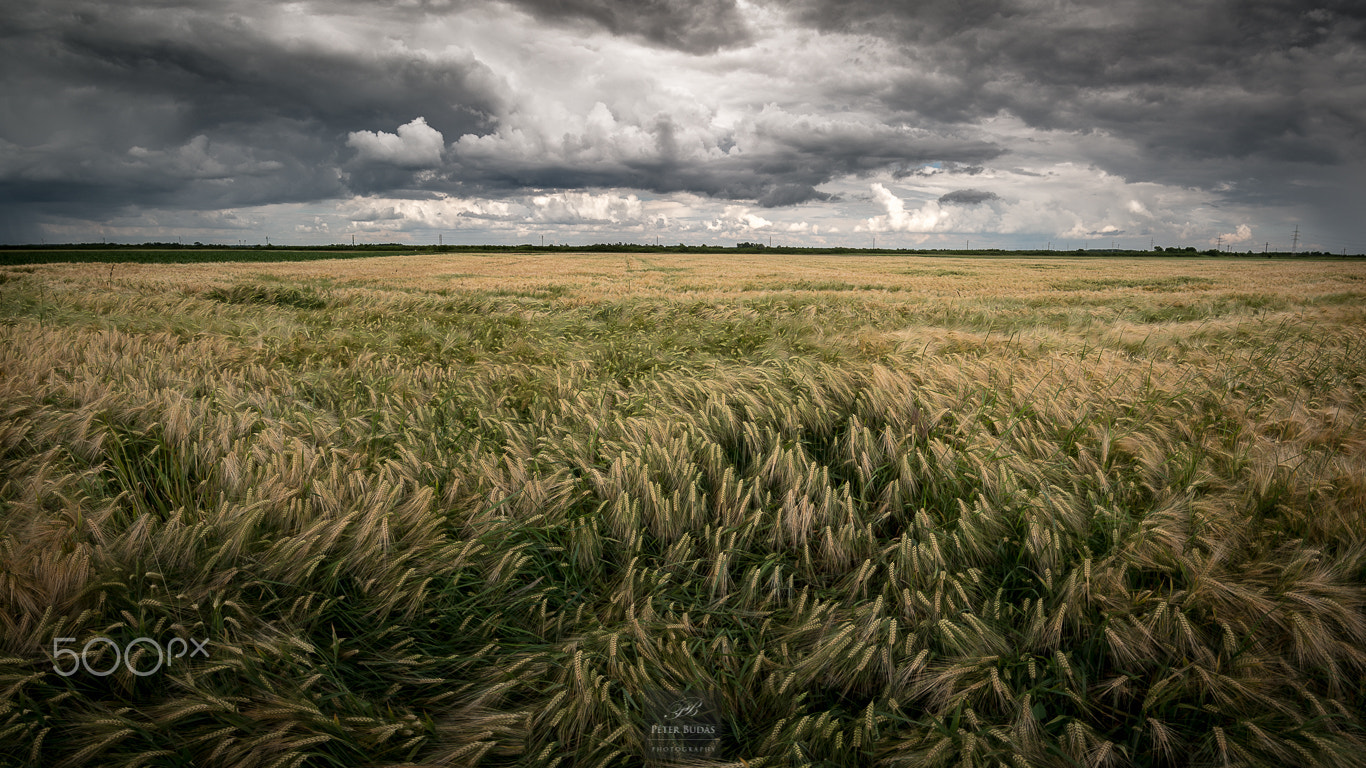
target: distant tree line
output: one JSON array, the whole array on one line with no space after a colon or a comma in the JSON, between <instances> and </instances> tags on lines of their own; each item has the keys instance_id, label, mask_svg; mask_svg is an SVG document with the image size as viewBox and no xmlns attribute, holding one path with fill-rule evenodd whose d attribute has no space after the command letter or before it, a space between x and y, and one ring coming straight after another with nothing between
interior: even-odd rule
<instances>
[{"instance_id":1,"label":"distant tree line","mask_svg":"<svg viewBox=\"0 0 1366 768\"><path fill-rule=\"evenodd\" d=\"M535 245L530 243L513 245L420 245L397 243L306 245L252 245L236 246L150 242L138 244L93 243L26 245L0 245L0 266L52 262L107 262L172 263L250 261L281 261L357 257L390 253L644 253L721 254L727 253L826 254L932 256L940 255L1079 256L1091 257L1156 255L1177 257L1270 258L1340 258L1344 255L1319 251L1247 251L1242 253L1215 249L1199 250L1194 247L1156 247L1149 251L1114 248L1065 250L1047 249L962 249L948 248L926 249L774 246L741 240L734 245L653 245L621 242L578 245ZM1346 258L1362 258L1361 253Z\"/></svg>"}]
</instances>

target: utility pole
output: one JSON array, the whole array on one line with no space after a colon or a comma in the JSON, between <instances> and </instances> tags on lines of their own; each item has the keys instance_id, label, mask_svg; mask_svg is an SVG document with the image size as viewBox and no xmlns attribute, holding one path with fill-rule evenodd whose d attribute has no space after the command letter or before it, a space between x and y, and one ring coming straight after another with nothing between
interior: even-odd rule
<instances>
[{"instance_id":1,"label":"utility pole","mask_svg":"<svg viewBox=\"0 0 1366 768\"><path fill-rule=\"evenodd\" d=\"M1296 225L1294 232L1292 244L1292 254L1296 253L1297 249L1298 235L1298 225Z\"/></svg>"}]
</instances>

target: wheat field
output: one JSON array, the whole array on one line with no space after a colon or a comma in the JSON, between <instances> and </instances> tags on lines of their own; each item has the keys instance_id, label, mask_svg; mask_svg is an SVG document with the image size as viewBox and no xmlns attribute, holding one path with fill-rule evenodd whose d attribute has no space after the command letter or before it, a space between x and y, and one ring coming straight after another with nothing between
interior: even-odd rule
<instances>
[{"instance_id":1,"label":"wheat field","mask_svg":"<svg viewBox=\"0 0 1366 768\"><path fill-rule=\"evenodd\" d=\"M652 751L653 702L661 693L699 696L719 729L707 753L683 762L726 766L1362 766L1366 750L1366 261L500 253L255 264L60 264L0 269L0 763L49 766L627 766L669 762ZM150 670L150 647L177 637L207 641L206 651ZM61 673L60 647L106 675Z\"/></svg>"}]
</instances>

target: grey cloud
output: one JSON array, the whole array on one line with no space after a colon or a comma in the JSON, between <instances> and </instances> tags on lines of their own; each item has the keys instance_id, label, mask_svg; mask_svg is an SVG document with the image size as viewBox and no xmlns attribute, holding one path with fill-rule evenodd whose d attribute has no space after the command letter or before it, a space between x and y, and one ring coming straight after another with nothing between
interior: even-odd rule
<instances>
[{"instance_id":1,"label":"grey cloud","mask_svg":"<svg viewBox=\"0 0 1366 768\"><path fill-rule=\"evenodd\" d=\"M775 185L757 197L757 203L763 207L778 207L795 205L813 200L829 200L832 196L827 193L819 192L809 185L795 184Z\"/></svg>"},{"instance_id":2,"label":"grey cloud","mask_svg":"<svg viewBox=\"0 0 1366 768\"><path fill-rule=\"evenodd\" d=\"M1199 173L1200 160L1291 165L1366 164L1366 71L1360 67L1366 35L1366 6L1354 0L1328 0L1311 5L1291 0L1218 0L1202 3L1167 0L1128 4L1026 0L932 0L907 3L902 0L805 0L789 6L794 18L821 29L872 34L899 43L918 66L909 67L887 84L881 99L894 112L947 123L974 123L1004 111L1019 116L1031 127L1083 132L1102 131L1135 144L1143 154L1138 160L1110 155L1091 158L1096 164L1134 179L1213 188L1220 178ZM1219 162L1220 173L1228 174L1228 162Z\"/></svg>"},{"instance_id":3,"label":"grey cloud","mask_svg":"<svg viewBox=\"0 0 1366 768\"><path fill-rule=\"evenodd\" d=\"M344 5L362 11L380 9L385 14L421 21L423 17L441 16L473 6L501 4L517 8L534 16L538 20L591 31L599 30L644 42L651 45L699 55L745 44L753 39L754 32L748 25L734 0L495 0L483 3L460 0L331 0L331 4Z\"/></svg>"},{"instance_id":4,"label":"grey cloud","mask_svg":"<svg viewBox=\"0 0 1366 768\"><path fill-rule=\"evenodd\" d=\"M519 141L528 129L482 137L466 136L453 146L450 177L465 185L464 191L485 194L506 194L525 187L559 188L616 187L643 189L661 193L686 192L740 200L754 200L761 206L776 207L829 198L814 187L848 175L860 176L887 170L907 170L932 162L970 166L1001 155L1001 148L983 140L917 132L879 124L835 120L770 110L763 113L739 135L709 135L703 126L689 128L690 148L686 153L678 145L678 135L684 128L666 119L620 129L649 139L650 151L629 153L619 147L616 136L562 136L559 144Z\"/></svg>"},{"instance_id":5,"label":"grey cloud","mask_svg":"<svg viewBox=\"0 0 1366 768\"><path fill-rule=\"evenodd\" d=\"M997 194L988 190L970 189L960 189L944 194L937 199L940 204L976 205L1000 198Z\"/></svg>"},{"instance_id":6,"label":"grey cloud","mask_svg":"<svg viewBox=\"0 0 1366 768\"><path fill-rule=\"evenodd\" d=\"M756 134L771 144L768 154L759 164L760 168L800 172L800 167L818 158L819 173L833 175L862 174L888 169L906 171L934 162L953 165L971 165L997 157L1004 151L999 146L984 140L958 137L949 132L916 131L879 124L841 122L822 118L797 117L785 120L764 119L761 115Z\"/></svg>"},{"instance_id":7,"label":"grey cloud","mask_svg":"<svg viewBox=\"0 0 1366 768\"><path fill-rule=\"evenodd\" d=\"M707 53L747 42L752 35L733 0L510 0L514 4L544 19L588 21L615 34L633 37L666 47L697 54Z\"/></svg>"},{"instance_id":8,"label":"grey cloud","mask_svg":"<svg viewBox=\"0 0 1366 768\"><path fill-rule=\"evenodd\" d=\"M765 0L757 11L734 0L310 0L284 5L258 0L48 0L0 5L0 238L29 240L36 220L138 221L138 211L216 209L351 198L416 199L423 193L489 201L488 216L514 216L502 201L579 190L687 192L769 208L833 201L828 188L858 204L848 182L859 178L933 179L937 191L962 185L991 186L1014 201L1045 196L1055 163L1098 168L1124 179L1206 191L1201 204L1289 209L1309 227L1308 207L1354 223L1353 181L1366 173L1366 8L1357 0L1231 0L1104 3L1094 0ZM986 204L990 192L969 187L942 196L942 206ZM573 196L553 199L580 220L605 202ZM1058 209L1078 206L1086 190L1057 191ZM991 211L964 207L947 212L973 222ZM1009 179L1037 178L1028 195ZM461 52L462 39L485 57Z\"/></svg>"},{"instance_id":9,"label":"grey cloud","mask_svg":"<svg viewBox=\"0 0 1366 768\"><path fill-rule=\"evenodd\" d=\"M958 175L978 175L986 171L983 166L949 161L920 165L913 168L900 168L894 174L894 178L901 179L913 176L920 177L930 177L943 174Z\"/></svg>"},{"instance_id":10,"label":"grey cloud","mask_svg":"<svg viewBox=\"0 0 1366 768\"><path fill-rule=\"evenodd\" d=\"M975 25L984 19L1009 16L1011 3L1005 0L863 0L785 0L784 5L804 22L826 30L857 33L892 34L903 39L934 39Z\"/></svg>"},{"instance_id":11,"label":"grey cloud","mask_svg":"<svg viewBox=\"0 0 1366 768\"><path fill-rule=\"evenodd\" d=\"M123 207L169 205L190 209L315 200L348 194L352 184L345 167L357 152L345 144L354 131L391 132L420 115L436 130L457 134L485 129L502 106L498 80L486 66L468 56L448 55L442 58L390 48L355 56L315 41L275 39L245 4L166 3L154 11L82 2L55 2L0 11L0 67L8 76L0 103L0 146L12 151L0 151L0 198L26 207L32 216L52 216L79 206L96 218ZM356 186L376 181L364 168L357 173Z\"/></svg>"},{"instance_id":12,"label":"grey cloud","mask_svg":"<svg viewBox=\"0 0 1366 768\"><path fill-rule=\"evenodd\" d=\"M352 219L356 221L367 222L390 221L401 220L405 218L404 214L392 206L380 208L371 206L357 211L352 214Z\"/></svg>"},{"instance_id":13,"label":"grey cloud","mask_svg":"<svg viewBox=\"0 0 1366 768\"><path fill-rule=\"evenodd\" d=\"M435 128L457 132L483 127L498 108L497 83L488 69L474 60L434 61L420 56L380 55L365 59L306 47L285 48L252 33L223 24L206 25L189 39L155 39L146 31L101 23L98 29L79 28L65 32L60 39L65 67L87 82L116 91L164 94L174 97L186 123L218 127L258 121L265 117L314 122L341 128L393 129L390 120L406 111L426 116Z\"/></svg>"}]
</instances>

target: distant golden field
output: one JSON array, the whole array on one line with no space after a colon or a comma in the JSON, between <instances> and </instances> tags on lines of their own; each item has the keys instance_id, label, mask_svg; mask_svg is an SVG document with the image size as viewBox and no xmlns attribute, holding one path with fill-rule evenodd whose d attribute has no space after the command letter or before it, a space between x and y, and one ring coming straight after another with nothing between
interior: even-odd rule
<instances>
[{"instance_id":1,"label":"distant golden field","mask_svg":"<svg viewBox=\"0 0 1366 768\"><path fill-rule=\"evenodd\" d=\"M499 253L204 265L72 264L0 267L0 763L48 766L623 766L675 764L746 766L1362 766L1366 746L1366 262L1221 259Z\"/></svg>"}]
</instances>

